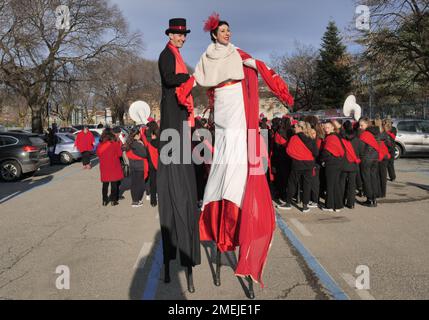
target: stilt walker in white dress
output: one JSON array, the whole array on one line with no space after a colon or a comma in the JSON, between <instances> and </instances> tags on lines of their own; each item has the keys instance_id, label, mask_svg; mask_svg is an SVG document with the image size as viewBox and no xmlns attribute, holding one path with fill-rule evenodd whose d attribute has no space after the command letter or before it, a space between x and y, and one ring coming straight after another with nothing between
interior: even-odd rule
<instances>
[{"instance_id":1,"label":"stilt walker in white dress","mask_svg":"<svg viewBox=\"0 0 429 320\"><path fill-rule=\"evenodd\" d=\"M254 299L253 282L258 282L263 286L262 273L271 243L275 226L274 210L262 160L256 156L266 154L266 146L261 141L259 126L258 72L281 101L292 106L293 101L283 80L261 62L253 59L246 53L231 44L229 25L226 21L220 21L218 14L213 14L206 22L205 31L210 32L212 42L201 58L195 70L194 76L198 85L209 88L213 98L214 121L216 130L213 161L204 196L200 226L200 237L202 241L215 241L218 249L215 284L220 287L220 254L224 252L235 251L236 247L240 247L239 261L235 271L237 276L246 277L249 281L249 297Z\"/></svg>"}]
</instances>

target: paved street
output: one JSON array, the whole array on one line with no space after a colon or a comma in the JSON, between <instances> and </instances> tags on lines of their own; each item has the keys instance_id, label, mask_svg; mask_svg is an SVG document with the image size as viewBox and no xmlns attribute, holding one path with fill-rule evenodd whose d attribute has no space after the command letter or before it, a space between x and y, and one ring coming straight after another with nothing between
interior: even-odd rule
<instances>
[{"instance_id":1,"label":"paved street","mask_svg":"<svg viewBox=\"0 0 429 320\"><path fill-rule=\"evenodd\" d=\"M157 208L151 208L147 200L143 208L132 209L129 190L118 207L102 207L98 165L91 171L82 171L80 162L67 167L58 166L45 168L33 177L12 184L0 183L0 299L205 299L213 300L246 299L247 282L235 277L232 269L238 257L232 254L223 256L222 287L213 286L213 248L209 242L201 245L202 263L195 271L194 278L196 294L187 293L184 271L174 263L172 267L172 284L163 285L162 256ZM376 210L359 206L353 211L347 210L334 214L323 213L316 209L305 215L296 210L278 213L278 224L264 277L265 288L254 287L257 299L429 299L429 214L429 159L402 159L397 162L398 181L389 184L388 198L382 201ZM369 290L355 290L356 269L359 265L369 267ZM58 266L67 266L70 271L70 290L58 290L55 281L60 275L55 273ZM128 188L125 180L123 187Z\"/></svg>"}]
</instances>

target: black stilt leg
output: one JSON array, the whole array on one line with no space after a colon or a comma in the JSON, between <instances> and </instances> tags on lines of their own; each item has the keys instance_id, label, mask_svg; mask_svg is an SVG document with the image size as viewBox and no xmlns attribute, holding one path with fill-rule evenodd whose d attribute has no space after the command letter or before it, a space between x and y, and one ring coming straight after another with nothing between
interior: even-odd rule
<instances>
[{"instance_id":1,"label":"black stilt leg","mask_svg":"<svg viewBox=\"0 0 429 320\"><path fill-rule=\"evenodd\" d=\"M169 283L171 282L170 273L170 267L169 262L168 262L164 264L164 283Z\"/></svg>"},{"instance_id":2,"label":"black stilt leg","mask_svg":"<svg viewBox=\"0 0 429 320\"><path fill-rule=\"evenodd\" d=\"M221 253L218 248L217 252L216 261L216 272L214 282L215 286L221 286L220 274L221 268Z\"/></svg>"},{"instance_id":3,"label":"black stilt leg","mask_svg":"<svg viewBox=\"0 0 429 320\"><path fill-rule=\"evenodd\" d=\"M255 299L255 295L253 285L253 281L251 277L248 277L249 285L249 299L251 299L251 300Z\"/></svg>"},{"instance_id":4,"label":"black stilt leg","mask_svg":"<svg viewBox=\"0 0 429 320\"><path fill-rule=\"evenodd\" d=\"M188 292L193 293L195 293L195 289L193 281L193 278L192 267L188 267L187 270L186 274L187 278Z\"/></svg>"}]
</instances>

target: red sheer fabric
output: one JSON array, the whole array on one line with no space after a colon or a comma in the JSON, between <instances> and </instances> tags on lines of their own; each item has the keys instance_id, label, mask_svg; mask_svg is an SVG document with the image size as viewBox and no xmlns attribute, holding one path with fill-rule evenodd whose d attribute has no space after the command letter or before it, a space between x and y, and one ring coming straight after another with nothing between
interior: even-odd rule
<instances>
[{"instance_id":1,"label":"red sheer fabric","mask_svg":"<svg viewBox=\"0 0 429 320\"><path fill-rule=\"evenodd\" d=\"M200 237L201 241L215 241L218 248L221 252L235 251L236 248L239 244L238 231L241 212L240 208L233 203L227 200L212 202L206 206L200 220Z\"/></svg>"},{"instance_id":2,"label":"red sheer fabric","mask_svg":"<svg viewBox=\"0 0 429 320\"><path fill-rule=\"evenodd\" d=\"M239 255L239 259L236 271L236 275L241 276L249 276L264 288L262 277L268 254L271 244L275 227L275 217L273 204L267 180L264 171L259 169L262 167L260 156L266 154L261 148L262 144L258 134L251 133L259 133L259 99L258 76L256 71L248 67L244 67L245 79L242 83L247 125L248 130L251 130L248 135L248 145L249 167L245 194L242 206L242 210L239 235L239 242L240 248ZM250 56L246 53L240 50L239 51L243 59Z\"/></svg>"}]
</instances>

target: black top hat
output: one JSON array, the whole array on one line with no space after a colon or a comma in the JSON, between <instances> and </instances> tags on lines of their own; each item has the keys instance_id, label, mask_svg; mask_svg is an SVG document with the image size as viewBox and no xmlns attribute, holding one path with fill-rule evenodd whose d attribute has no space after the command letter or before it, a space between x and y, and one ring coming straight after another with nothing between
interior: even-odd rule
<instances>
[{"instance_id":1,"label":"black top hat","mask_svg":"<svg viewBox=\"0 0 429 320\"><path fill-rule=\"evenodd\" d=\"M169 20L169 27L165 32L167 36L169 33L186 34L190 33L192 31L188 30L187 31L186 23L186 19L180 18L174 18Z\"/></svg>"}]
</instances>

